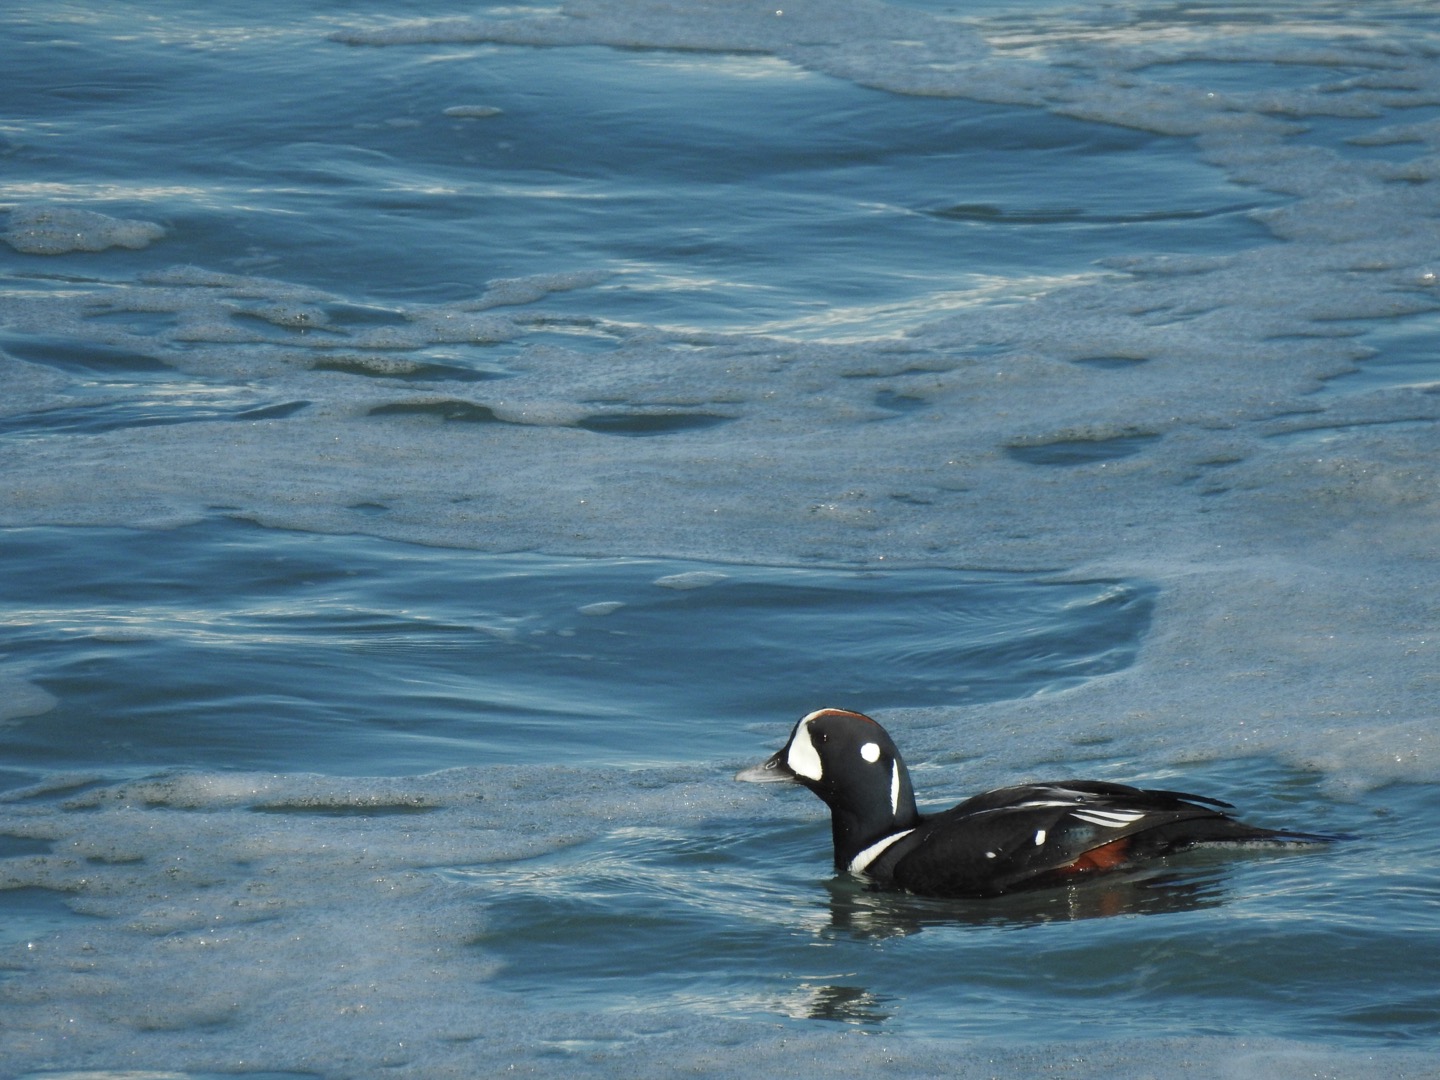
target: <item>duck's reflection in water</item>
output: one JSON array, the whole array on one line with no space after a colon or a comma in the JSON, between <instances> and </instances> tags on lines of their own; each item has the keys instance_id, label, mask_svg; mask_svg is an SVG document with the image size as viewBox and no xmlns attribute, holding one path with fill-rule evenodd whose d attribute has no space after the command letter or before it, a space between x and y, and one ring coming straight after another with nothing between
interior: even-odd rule
<instances>
[{"instance_id":1,"label":"duck's reflection in water","mask_svg":"<svg viewBox=\"0 0 1440 1080\"><path fill-rule=\"evenodd\" d=\"M830 921L821 932L821 938L870 941L914 935L926 930L991 928L1001 930L1017 930L1051 923L1182 912L1217 907L1225 901L1224 867L1169 868L1113 873L1080 884L982 900L942 900L870 889L850 877L830 880ZM788 1015L851 1024L874 1030L884 1028L900 1007L900 999L839 977L802 981L781 1006Z\"/></svg>"},{"instance_id":2,"label":"duck's reflection in water","mask_svg":"<svg viewBox=\"0 0 1440 1080\"><path fill-rule=\"evenodd\" d=\"M1156 868L1108 873L1081 883L983 899L939 899L871 889L849 877L830 880L830 923L827 933L863 938L883 938L908 935L933 927L964 925L1009 928L1128 915L1150 915L1218 907L1225 899L1223 866L1178 869Z\"/></svg>"}]
</instances>

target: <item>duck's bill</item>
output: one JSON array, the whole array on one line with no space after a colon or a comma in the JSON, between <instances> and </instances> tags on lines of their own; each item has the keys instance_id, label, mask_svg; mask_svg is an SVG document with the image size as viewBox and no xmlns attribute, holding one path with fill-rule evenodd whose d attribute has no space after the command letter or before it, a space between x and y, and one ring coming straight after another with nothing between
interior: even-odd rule
<instances>
[{"instance_id":1,"label":"duck's bill","mask_svg":"<svg viewBox=\"0 0 1440 1080\"><path fill-rule=\"evenodd\" d=\"M738 781L757 783L778 783L783 782L792 783L798 780L797 774L786 764L784 757L785 751L783 749L762 763L743 769L735 775L734 779Z\"/></svg>"}]
</instances>

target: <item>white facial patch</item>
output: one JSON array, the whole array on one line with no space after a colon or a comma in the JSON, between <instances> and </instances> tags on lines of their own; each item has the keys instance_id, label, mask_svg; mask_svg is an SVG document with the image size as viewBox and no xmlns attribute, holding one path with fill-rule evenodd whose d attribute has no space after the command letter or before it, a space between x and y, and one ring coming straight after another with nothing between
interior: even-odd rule
<instances>
[{"instance_id":1,"label":"white facial patch","mask_svg":"<svg viewBox=\"0 0 1440 1080\"><path fill-rule=\"evenodd\" d=\"M791 741L785 762L794 773L818 783L823 775L821 760L812 738L807 717L800 725Z\"/></svg>"},{"instance_id":2,"label":"white facial patch","mask_svg":"<svg viewBox=\"0 0 1440 1080\"><path fill-rule=\"evenodd\" d=\"M1041 846L1046 842L1047 836L1047 831L1044 829L1038 829L1034 835L1034 843L1036 847Z\"/></svg>"},{"instance_id":3,"label":"white facial patch","mask_svg":"<svg viewBox=\"0 0 1440 1080\"><path fill-rule=\"evenodd\" d=\"M879 759L881 751L877 743L872 742L868 742L861 746L860 753L865 762L874 763Z\"/></svg>"},{"instance_id":4,"label":"white facial patch","mask_svg":"<svg viewBox=\"0 0 1440 1080\"><path fill-rule=\"evenodd\" d=\"M898 815L898 806L901 792L900 773L900 766L898 761L892 763L891 790L891 795L892 815Z\"/></svg>"}]
</instances>

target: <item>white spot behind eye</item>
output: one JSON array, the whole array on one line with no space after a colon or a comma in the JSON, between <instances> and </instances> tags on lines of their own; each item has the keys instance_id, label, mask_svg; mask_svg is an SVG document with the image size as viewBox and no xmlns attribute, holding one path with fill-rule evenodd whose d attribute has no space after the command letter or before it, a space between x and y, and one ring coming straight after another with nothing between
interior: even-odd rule
<instances>
[{"instance_id":1,"label":"white spot behind eye","mask_svg":"<svg viewBox=\"0 0 1440 1080\"><path fill-rule=\"evenodd\" d=\"M819 754L815 746L807 718L795 733L786 756L786 763L796 774L817 782L823 777L823 770Z\"/></svg>"},{"instance_id":2,"label":"white spot behind eye","mask_svg":"<svg viewBox=\"0 0 1440 1080\"><path fill-rule=\"evenodd\" d=\"M880 756L880 748L875 742L867 742L860 748L860 754L865 761L872 763L876 762Z\"/></svg>"},{"instance_id":3,"label":"white spot behind eye","mask_svg":"<svg viewBox=\"0 0 1440 1080\"><path fill-rule=\"evenodd\" d=\"M900 781L899 762L892 762L891 793L892 815L898 815L898 809L901 787Z\"/></svg>"}]
</instances>

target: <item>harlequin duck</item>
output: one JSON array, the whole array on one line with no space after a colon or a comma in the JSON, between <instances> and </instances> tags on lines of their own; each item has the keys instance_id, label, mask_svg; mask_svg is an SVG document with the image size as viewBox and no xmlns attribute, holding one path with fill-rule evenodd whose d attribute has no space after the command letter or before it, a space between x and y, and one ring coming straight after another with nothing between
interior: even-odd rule
<instances>
[{"instance_id":1,"label":"harlequin duck","mask_svg":"<svg viewBox=\"0 0 1440 1080\"><path fill-rule=\"evenodd\" d=\"M827 707L800 719L785 746L762 764L740 771L735 779L750 782L795 782L811 789L831 808L835 867L866 878L877 886L942 897L985 897L1072 881L1080 876L1113 869L1200 844L1259 842L1306 844L1328 842L1338 838L1248 826L1226 814L1230 804L1212 798L1164 790L1149 790L1101 781L1072 780L1005 787L980 794L941 814L919 814L908 772L896 746L881 725L861 713Z\"/></svg>"}]
</instances>

